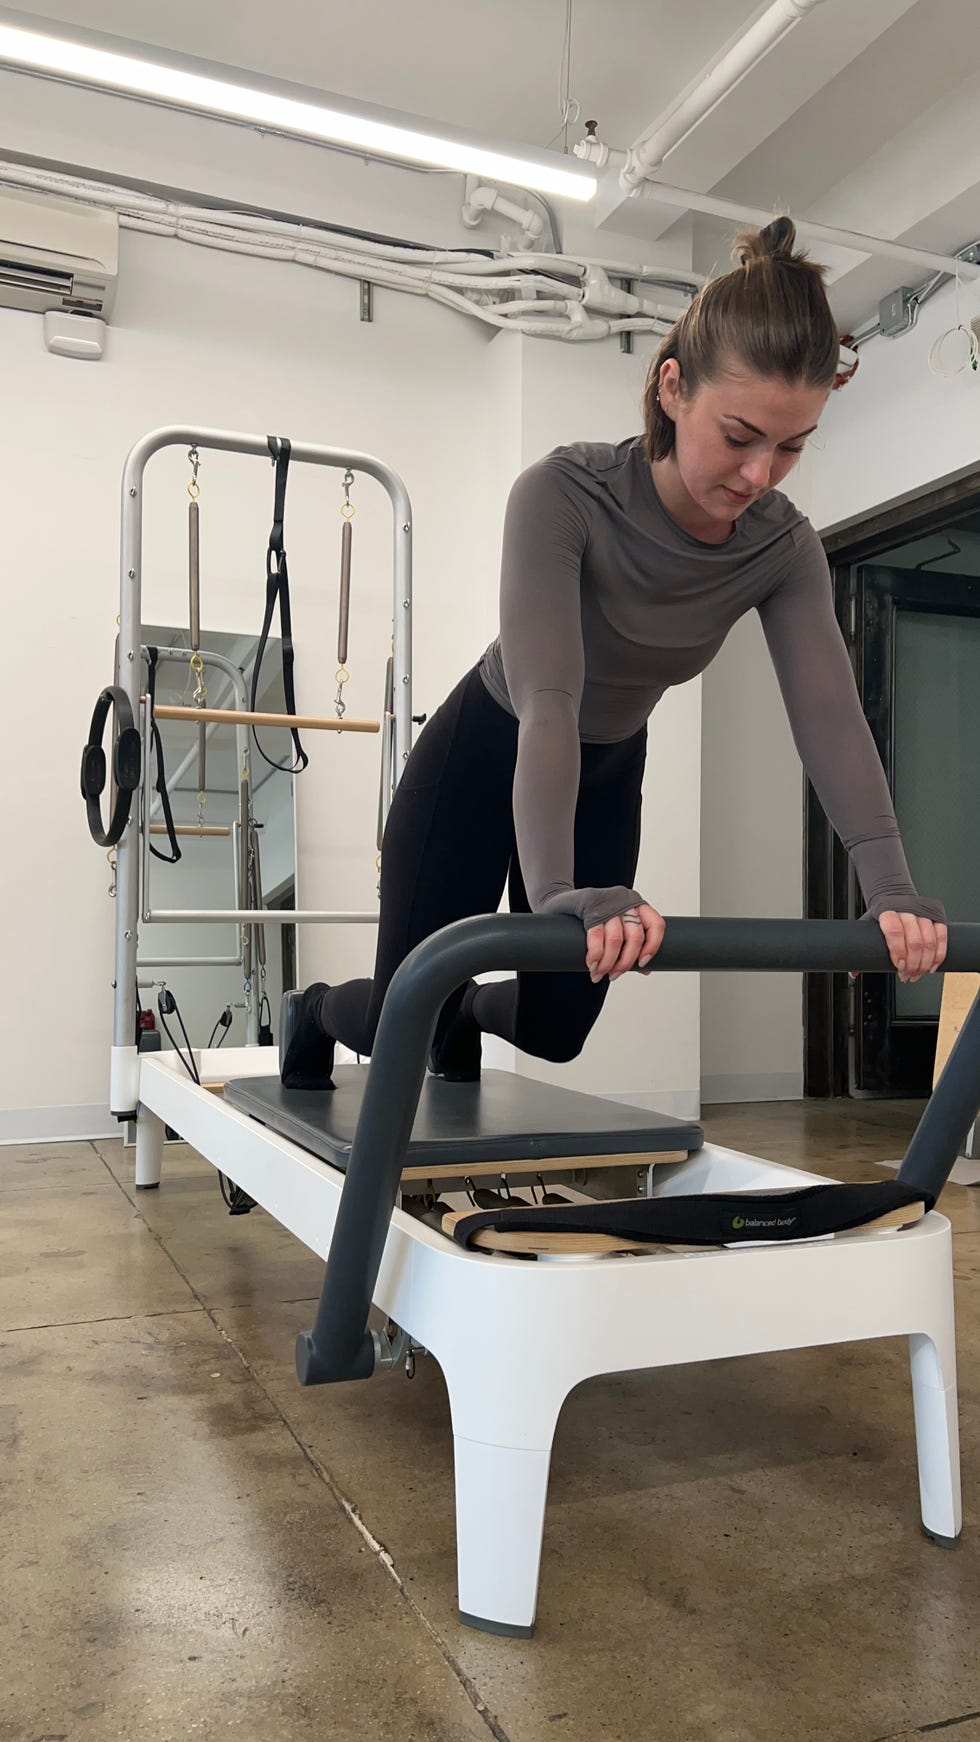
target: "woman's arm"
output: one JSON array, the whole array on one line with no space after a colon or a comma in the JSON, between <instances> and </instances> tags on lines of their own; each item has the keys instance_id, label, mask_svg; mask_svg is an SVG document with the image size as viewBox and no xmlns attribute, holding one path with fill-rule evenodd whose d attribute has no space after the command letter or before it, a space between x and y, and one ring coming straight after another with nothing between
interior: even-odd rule
<instances>
[{"instance_id":1,"label":"woman's arm","mask_svg":"<svg viewBox=\"0 0 980 1742\"><path fill-rule=\"evenodd\" d=\"M845 644L834 614L832 588L826 556L814 530L806 522L793 530L794 551L790 570L758 610L796 744L807 773L834 828L850 855L870 914L875 918L888 911L912 914L935 921L945 920L942 903L919 896L910 874L882 764L859 699Z\"/></svg>"},{"instance_id":2,"label":"woman's arm","mask_svg":"<svg viewBox=\"0 0 980 1742\"><path fill-rule=\"evenodd\" d=\"M591 526L587 507L568 488L559 469L547 459L534 464L519 476L510 494L505 521L501 577L501 650L508 691L519 722L518 754L512 795L518 855L532 911L575 914L588 929L627 910L643 899L633 890L621 887L600 890L574 887L574 823L580 775L579 713L584 683L584 654L581 621L581 568Z\"/></svg>"}]
</instances>

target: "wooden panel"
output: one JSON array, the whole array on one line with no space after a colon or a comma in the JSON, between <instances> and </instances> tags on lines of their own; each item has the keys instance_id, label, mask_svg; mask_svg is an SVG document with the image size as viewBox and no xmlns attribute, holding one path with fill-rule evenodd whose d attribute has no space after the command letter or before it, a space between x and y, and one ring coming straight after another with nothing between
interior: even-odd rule
<instances>
[{"instance_id":1,"label":"wooden panel","mask_svg":"<svg viewBox=\"0 0 980 1742\"><path fill-rule=\"evenodd\" d=\"M934 1087L946 1063L968 1012L980 990L980 973L946 973L944 978L933 1081Z\"/></svg>"},{"instance_id":2,"label":"wooden panel","mask_svg":"<svg viewBox=\"0 0 980 1742\"><path fill-rule=\"evenodd\" d=\"M492 1178L500 1175L550 1173L575 1170L580 1171L618 1166L633 1166L645 1168L652 1164L677 1163L688 1159L688 1151L667 1151L650 1153L622 1152L607 1154L499 1161L487 1161L468 1164L463 1161L455 1168L449 1160L437 1167L432 1164L405 1168L401 1177L405 1183L448 1178Z\"/></svg>"}]
</instances>

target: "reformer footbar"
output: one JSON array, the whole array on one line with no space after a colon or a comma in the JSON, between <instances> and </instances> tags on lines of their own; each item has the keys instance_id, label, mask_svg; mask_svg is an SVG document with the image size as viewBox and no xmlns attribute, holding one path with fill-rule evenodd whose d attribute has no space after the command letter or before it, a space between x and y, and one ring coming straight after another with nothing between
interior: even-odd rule
<instances>
[{"instance_id":1,"label":"reformer footbar","mask_svg":"<svg viewBox=\"0 0 980 1742\"><path fill-rule=\"evenodd\" d=\"M581 971L581 928L575 921L511 914L459 921L421 943L398 969L387 991L348 1164L320 1303L313 1330L297 1339L297 1370L302 1383L324 1383L371 1375L377 1352L366 1322L425 1075L425 1061L438 1012L449 993L471 976L497 969ZM789 1239L810 1239L867 1226L894 1212L907 1224L937 1199L980 1103L980 999L968 1015L942 1077L914 1135L896 1181L884 1181L855 1190L833 1182L813 1188L803 1220ZM891 962L879 929L848 922L743 921L671 918L653 969L887 969ZM971 966L980 956L980 927L951 926L946 964L949 970ZM771 1193L739 1193L741 1215L772 1214ZM537 1210L484 1212L494 1218L533 1218L557 1213L548 1207ZM727 1245L743 1230L724 1229L716 1219L712 1244ZM680 1223L681 1211L673 1229L694 1227L694 1240L704 1243L704 1224ZM699 1215L710 1214L710 1194L703 1194ZM473 1252L473 1261L494 1263L493 1257ZM753 1243L775 1231L752 1230ZM636 1238L636 1224L626 1227L627 1239ZM663 1242L663 1220L653 1243Z\"/></svg>"}]
</instances>

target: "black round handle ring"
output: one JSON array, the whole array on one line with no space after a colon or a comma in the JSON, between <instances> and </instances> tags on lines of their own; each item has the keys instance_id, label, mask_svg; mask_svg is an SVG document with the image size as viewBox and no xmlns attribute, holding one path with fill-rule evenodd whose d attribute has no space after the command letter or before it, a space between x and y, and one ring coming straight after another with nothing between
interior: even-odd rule
<instances>
[{"instance_id":1,"label":"black round handle ring","mask_svg":"<svg viewBox=\"0 0 980 1742\"><path fill-rule=\"evenodd\" d=\"M81 766L81 794L85 801L89 829L94 841L102 847L113 847L119 842L129 817L133 793L139 785L141 768L141 739L134 722L133 710L126 692L119 686L111 685L102 690L96 702L92 717L88 740L83 748ZM117 791L108 826L104 826L100 802L106 783L107 764L102 742L105 724L111 709L116 730L112 748L112 779Z\"/></svg>"}]
</instances>

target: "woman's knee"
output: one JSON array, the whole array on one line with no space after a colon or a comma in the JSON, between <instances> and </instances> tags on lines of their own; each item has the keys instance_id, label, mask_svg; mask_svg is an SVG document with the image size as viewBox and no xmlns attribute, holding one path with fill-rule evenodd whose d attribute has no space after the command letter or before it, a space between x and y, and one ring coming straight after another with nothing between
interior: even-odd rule
<instances>
[{"instance_id":1,"label":"woman's knee","mask_svg":"<svg viewBox=\"0 0 980 1742\"><path fill-rule=\"evenodd\" d=\"M589 1033L576 1034L535 1036L529 1041L517 1040L520 1049L547 1062L558 1064L570 1063L582 1053L588 1034Z\"/></svg>"},{"instance_id":2,"label":"woman's knee","mask_svg":"<svg viewBox=\"0 0 980 1742\"><path fill-rule=\"evenodd\" d=\"M598 1007L585 1010L551 1010L545 1013L538 1012L535 1020L518 1020L515 1040L519 1049L548 1062L558 1064L570 1063L580 1055L599 1015Z\"/></svg>"}]
</instances>

